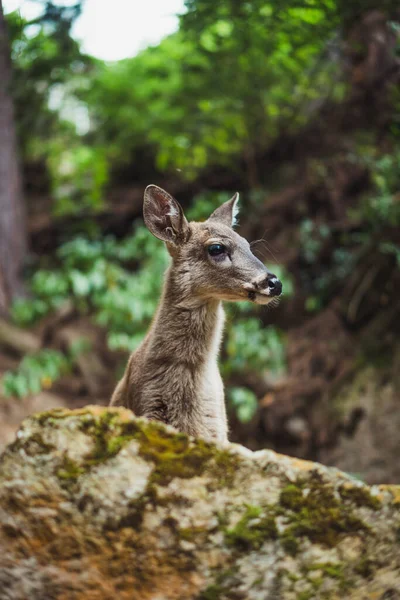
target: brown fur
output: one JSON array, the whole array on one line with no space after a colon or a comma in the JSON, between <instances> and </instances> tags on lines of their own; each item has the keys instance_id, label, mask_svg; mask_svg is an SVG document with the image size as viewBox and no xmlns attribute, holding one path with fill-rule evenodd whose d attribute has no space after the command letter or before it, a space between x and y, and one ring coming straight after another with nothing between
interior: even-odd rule
<instances>
[{"instance_id":1,"label":"brown fur","mask_svg":"<svg viewBox=\"0 0 400 600\"><path fill-rule=\"evenodd\" d=\"M160 304L151 326L141 346L131 355L124 375L113 394L111 405L128 407L137 415L165 422L188 434L222 442L227 442L227 422L223 386L217 363L224 322L224 315L221 300L237 300L250 299L259 304L266 304L274 297L269 286L275 277L251 252L248 242L232 230L237 195L217 209L205 223L188 223L179 204L162 189L150 185L145 192L144 212L145 222L150 231L165 242L173 261L167 272ZM208 250L210 244L222 244L228 251L221 257L211 257Z\"/></svg>"}]
</instances>

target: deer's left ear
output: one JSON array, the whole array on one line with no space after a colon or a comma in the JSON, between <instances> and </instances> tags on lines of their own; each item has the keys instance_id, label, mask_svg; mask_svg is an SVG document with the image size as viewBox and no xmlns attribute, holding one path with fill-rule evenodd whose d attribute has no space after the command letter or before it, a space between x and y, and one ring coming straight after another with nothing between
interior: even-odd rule
<instances>
[{"instance_id":1,"label":"deer's left ear","mask_svg":"<svg viewBox=\"0 0 400 600\"><path fill-rule=\"evenodd\" d=\"M232 198L224 203L213 212L209 218L211 220L217 220L231 227L237 226L237 218L239 211L238 203L239 201L239 194L237 191Z\"/></svg>"},{"instance_id":2,"label":"deer's left ear","mask_svg":"<svg viewBox=\"0 0 400 600\"><path fill-rule=\"evenodd\" d=\"M168 243L177 244L184 242L187 238L189 230L189 226L181 206L173 197L164 190L155 185L148 185L144 194L144 199L143 212L145 225L154 236Z\"/></svg>"}]
</instances>

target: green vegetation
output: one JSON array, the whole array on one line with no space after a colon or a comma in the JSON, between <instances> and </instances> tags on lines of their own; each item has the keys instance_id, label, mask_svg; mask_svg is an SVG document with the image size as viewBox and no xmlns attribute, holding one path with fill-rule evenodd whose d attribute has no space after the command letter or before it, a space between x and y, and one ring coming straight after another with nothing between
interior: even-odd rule
<instances>
[{"instance_id":1,"label":"green vegetation","mask_svg":"<svg viewBox=\"0 0 400 600\"><path fill-rule=\"evenodd\" d=\"M64 455L62 463L62 467L57 470L57 477L61 480L67 482L76 481L77 478L85 472L85 469L79 466L76 462L72 460L66 455Z\"/></svg>"},{"instance_id":2,"label":"green vegetation","mask_svg":"<svg viewBox=\"0 0 400 600\"><path fill-rule=\"evenodd\" d=\"M352 484L347 486L342 486L339 491L341 498L345 501L347 500L353 503L357 506L363 506L377 510L381 507L381 502L378 497L372 495L369 491L366 486L356 485Z\"/></svg>"},{"instance_id":3,"label":"green vegetation","mask_svg":"<svg viewBox=\"0 0 400 600\"><path fill-rule=\"evenodd\" d=\"M272 250L266 261L284 282L283 303L292 307L277 326L265 326L264 315L247 302L228 306L225 342L221 352L221 366L231 406L241 422L250 422L258 406L256 378L278 381L287 374L287 332L330 305L344 288L348 294L336 311L345 324L357 328L389 303L386 287L366 308L364 281L372 263L374 277L391 285L400 266L399 223L400 154L398 150L399 94L389 81L384 107L378 106L375 120L362 108L370 101L353 106L359 91L354 69L361 69L369 51L368 40L357 40L357 29L368 10L381 10L394 32L398 30L397 1L351 3L340 0L311 0L301 5L293 0L241 2L186 0L178 31L133 57L110 64L85 55L69 32L81 6L59 7L44 2L43 15L31 23L14 13L7 15L14 75L13 92L21 154L27 182L28 212L34 214L37 196L50 198L44 209L60 232L40 256L32 256L27 265L28 297L17 301L10 312L16 325L33 328L45 317L70 302L77 317L85 316L105 331L107 350L119 352L121 369L127 353L138 348L156 308L168 256L161 244L136 221L130 234L98 219L99 212L115 209L110 192L164 179L187 186L196 180L194 197L184 197L185 210L191 219L203 219L238 188L242 193L246 225L260 237L269 237L270 215L281 247L288 251L283 266ZM7 395L22 397L46 387L74 368L77 356L46 347L38 355L25 357L16 371L5 375L2 385ZM267 212L275 194L303 180L289 208L282 197L282 211ZM350 127L345 126L347 113L361 115ZM269 250L262 239L254 252ZM398 43L393 42L392 55L398 53ZM353 180L349 173L361 173Z\"/></svg>"},{"instance_id":4,"label":"green vegetation","mask_svg":"<svg viewBox=\"0 0 400 600\"><path fill-rule=\"evenodd\" d=\"M154 465L149 481L149 494L155 484L165 486L175 477L187 479L207 472L210 477L210 486L216 485L221 487L232 484L241 459L229 452L218 448L200 439L192 442L187 435L180 433L172 433L156 422L137 422L130 419L124 420L117 411L99 410L98 414L82 408L78 416L80 430L89 435L93 442L93 447L78 463L65 455L62 458L60 467L57 471L57 477L71 483L75 482L81 474L114 457L131 441L137 441L139 455ZM34 417L42 425L69 417L69 412L61 409L38 414ZM42 451L51 451L46 445ZM33 442L29 438L28 443ZM41 441L35 440L35 444ZM22 444L17 440L16 444Z\"/></svg>"},{"instance_id":5,"label":"green vegetation","mask_svg":"<svg viewBox=\"0 0 400 600\"><path fill-rule=\"evenodd\" d=\"M28 354L24 357L16 371L9 371L4 374L3 379L3 388L6 396L14 396L20 398L28 395L37 393L42 389L50 388L57 379L71 371L78 356L88 348L86 342L83 338L79 343L74 344L66 354L62 352L50 349L44 349L34 354Z\"/></svg>"},{"instance_id":6,"label":"green vegetation","mask_svg":"<svg viewBox=\"0 0 400 600\"><path fill-rule=\"evenodd\" d=\"M253 392L250 389L241 387L234 387L229 390L229 399L236 412L239 419L243 424L250 421L256 412L258 403L257 398Z\"/></svg>"},{"instance_id":7,"label":"green vegetation","mask_svg":"<svg viewBox=\"0 0 400 600\"><path fill-rule=\"evenodd\" d=\"M250 550L259 548L266 540L272 540L277 539L278 533L273 514L268 514L268 512L257 506L246 506L246 509L242 517L234 527L225 531L225 538L228 545L234 546L244 550Z\"/></svg>"},{"instance_id":8,"label":"green vegetation","mask_svg":"<svg viewBox=\"0 0 400 600\"><path fill-rule=\"evenodd\" d=\"M229 597L229 593L236 588L234 578L235 572L234 568L230 568L223 571L217 574L215 578L215 583L210 585L204 590L200 593L196 600L219 600L222 598Z\"/></svg>"},{"instance_id":9,"label":"green vegetation","mask_svg":"<svg viewBox=\"0 0 400 600\"><path fill-rule=\"evenodd\" d=\"M338 61L328 59L337 42L337 32L358 18L358 9L347 5L340 0L324 0L316 4L300 6L292 0L277 2L262 0L236 5L229 2L210 4L205 0L186 0L187 12L181 17L179 31L133 57L109 65L83 55L69 33L75 14L59 7L40 21L34 34L15 12L9 16L15 76L15 95L18 121L25 154L31 160L45 159L52 182L56 212L62 213L100 208L104 187L112 170L130 164L135 170L143 155L161 171L179 169L184 178L193 178L208 166L231 166L244 154L249 181L257 187L264 179L255 162L256 154L273 143L283 130L296 131L313 116L310 107L328 94L333 103L340 103L346 95L346 85L340 75ZM67 120L74 108L77 114L83 114L90 125L83 129ZM55 89L64 100L56 110L48 109L48 101ZM389 14L397 8L395 1L386 3ZM321 177L327 172L320 168L314 171Z\"/></svg>"},{"instance_id":10,"label":"green vegetation","mask_svg":"<svg viewBox=\"0 0 400 600\"><path fill-rule=\"evenodd\" d=\"M283 534L283 539L286 539L285 548L295 553L296 547L294 541L297 537L306 536L313 542L320 543L332 548L344 534L351 535L355 533L362 534L368 532L369 527L353 514L351 508L344 507L342 503L337 499L333 488L321 481L316 474L311 480L304 483L289 484L281 491L280 504L289 523Z\"/></svg>"},{"instance_id":11,"label":"green vegetation","mask_svg":"<svg viewBox=\"0 0 400 600\"><path fill-rule=\"evenodd\" d=\"M334 2L322 2L318 8L300 8L290 2L279 4L258 0L247 4L217 3L213 5L200 0L186 3L188 11L182 18L179 32L165 39L156 47L147 49L134 58L122 61L116 65L96 65L94 84L84 95L102 133L100 141L111 143L108 152L119 162L125 161L135 150L148 147L154 154L157 167L163 169L180 168L186 178L191 178L210 164L227 165L245 148L248 168L251 172L253 158L259 149L260 130L268 132L268 142L272 141L284 123L292 129L301 126L306 120L305 109L309 102L319 97L334 75L336 68L334 64L320 60L328 40L333 38L340 19ZM118 103L130 108L116 112L111 109ZM135 81L137 85L127 88L126 81ZM314 75L311 81L307 74L311 71ZM339 100L343 92L335 91Z\"/></svg>"}]
</instances>

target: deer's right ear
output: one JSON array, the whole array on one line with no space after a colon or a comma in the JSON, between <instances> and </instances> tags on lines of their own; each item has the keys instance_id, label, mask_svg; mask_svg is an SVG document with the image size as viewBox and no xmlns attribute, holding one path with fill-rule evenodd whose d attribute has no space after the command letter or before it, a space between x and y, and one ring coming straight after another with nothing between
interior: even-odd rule
<instances>
[{"instance_id":1,"label":"deer's right ear","mask_svg":"<svg viewBox=\"0 0 400 600\"><path fill-rule=\"evenodd\" d=\"M169 194L164 190L155 185L148 185L144 194L144 199L143 212L145 225L154 236L168 243L179 244L184 242L187 238L189 230L189 225L180 204Z\"/></svg>"}]
</instances>

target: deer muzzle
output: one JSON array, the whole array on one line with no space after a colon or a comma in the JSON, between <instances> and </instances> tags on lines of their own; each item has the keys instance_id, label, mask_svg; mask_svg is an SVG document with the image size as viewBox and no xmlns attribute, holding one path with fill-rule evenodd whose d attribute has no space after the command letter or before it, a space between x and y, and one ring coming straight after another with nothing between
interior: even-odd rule
<instances>
[{"instance_id":1,"label":"deer muzzle","mask_svg":"<svg viewBox=\"0 0 400 600\"><path fill-rule=\"evenodd\" d=\"M275 298L279 298L282 292L282 283L273 273L270 273L262 275L252 282L254 283L244 286L247 290L248 299L258 304L267 304Z\"/></svg>"}]
</instances>

